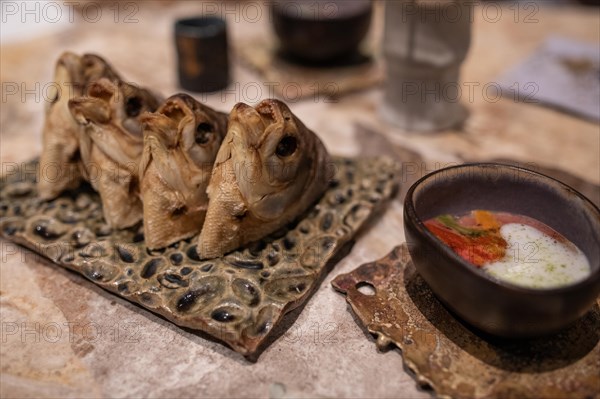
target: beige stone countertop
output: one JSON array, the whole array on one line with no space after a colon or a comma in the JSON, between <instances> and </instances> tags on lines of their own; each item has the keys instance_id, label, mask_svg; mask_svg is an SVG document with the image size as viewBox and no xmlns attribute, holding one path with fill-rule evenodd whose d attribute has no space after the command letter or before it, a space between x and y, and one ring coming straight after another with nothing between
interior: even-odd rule
<instances>
[{"instance_id":1,"label":"beige stone countertop","mask_svg":"<svg viewBox=\"0 0 600 399\"><path fill-rule=\"evenodd\" d=\"M281 391L279 384L284 384L290 397L415 398L431 396L429 392L418 389L413 378L404 370L400 351L377 352L373 338L356 324L343 297L331 289L332 278L370 260L380 258L404 240L401 203L399 197L360 235L351 253L331 271L286 333L266 349L254 364L226 347L200 337L99 288L92 283L6 241L1 241L0 292L0 319L3 333L0 348L0 392L3 397L267 397ZM471 99L462 99L472 112L462 130L427 134L404 132L382 122L377 112L383 96L379 87L333 99L287 100L294 112L321 137L332 153L351 156L387 154L395 151L398 158L412 164L405 182L452 162L505 158L559 169L600 185L600 126L549 108L503 99L487 103L479 89ZM45 101L44 88L51 81L54 62L63 50L103 54L128 79L153 87L167 95L177 92L172 26L175 18L219 9L219 3L149 1L140 3L103 1L99 19L90 5L85 19L81 10L61 16L61 21L41 36L32 31L18 41L3 37L0 52L0 78L2 85L0 152L2 167L30 159L41 152L40 134ZM597 9L539 7L533 23L524 23L525 11L516 17L509 3L497 22L483 17L482 6L476 6L472 47L463 68L463 81L487 84L538 47L550 33L597 43L600 21ZM268 94L262 78L239 64L233 56L233 84L227 92L196 97L225 112L238 101L255 102ZM268 15L261 2L231 3L220 9L229 21L231 40L238 45L247 38L269 33ZM260 6L260 17L250 7ZM373 37L382 28L376 22Z\"/></svg>"}]
</instances>

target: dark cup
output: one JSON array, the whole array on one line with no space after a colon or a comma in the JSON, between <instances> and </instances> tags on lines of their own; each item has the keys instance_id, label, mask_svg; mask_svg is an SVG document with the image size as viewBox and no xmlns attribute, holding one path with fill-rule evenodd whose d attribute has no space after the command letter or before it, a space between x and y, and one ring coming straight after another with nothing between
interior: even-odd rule
<instances>
[{"instance_id":1,"label":"dark cup","mask_svg":"<svg viewBox=\"0 0 600 399\"><path fill-rule=\"evenodd\" d=\"M217 17L194 17L178 20L175 25L175 37L178 60L178 73L180 86L187 90L195 92L211 92L223 89L229 84L229 66L227 32L226 21Z\"/></svg>"},{"instance_id":2,"label":"dark cup","mask_svg":"<svg viewBox=\"0 0 600 399\"><path fill-rule=\"evenodd\" d=\"M372 9L372 3L367 0L276 0L271 5L273 27L280 44L280 52L285 56L301 63L329 64L338 60L350 59L357 54L359 45L367 34L371 23Z\"/></svg>"}]
</instances>

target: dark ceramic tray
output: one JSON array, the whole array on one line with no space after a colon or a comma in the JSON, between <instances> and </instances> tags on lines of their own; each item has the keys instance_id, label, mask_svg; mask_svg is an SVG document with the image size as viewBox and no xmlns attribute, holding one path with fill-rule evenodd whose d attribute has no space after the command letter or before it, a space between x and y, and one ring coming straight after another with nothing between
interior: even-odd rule
<instances>
[{"instance_id":1,"label":"dark ceramic tray","mask_svg":"<svg viewBox=\"0 0 600 399\"><path fill-rule=\"evenodd\" d=\"M246 356L257 354L284 315L305 302L331 266L348 253L358 229L398 191L398 164L383 158L359 160L335 158L335 175L327 192L299 221L257 243L217 259L201 261L198 256L194 239L182 241L160 251L150 251L145 246L142 226L114 232L104 221L99 196L87 186L48 202L39 199L36 192L35 173L37 162L26 163L9 175L3 176L0 182L0 236L24 246L60 265L83 275L101 287L163 316L177 325L205 332Z\"/></svg>"}]
</instances>

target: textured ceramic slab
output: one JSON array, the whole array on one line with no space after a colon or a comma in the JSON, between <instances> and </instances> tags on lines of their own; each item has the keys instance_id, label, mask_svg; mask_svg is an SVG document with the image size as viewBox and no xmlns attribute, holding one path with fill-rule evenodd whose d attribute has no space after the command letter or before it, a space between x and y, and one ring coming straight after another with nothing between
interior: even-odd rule
<instances>
[{"instance_id":1,"label":"textured ceramic slab","mask_svg":"<svg viewBox=\"0 0 600 399\"><path fill-rule=\"evenodd\" d=\"M347 253L358 230L397 190L397 165L388 159L358 160L336 158L333 177L329 190L297 223L248 248L208 261L200 261L194 240L182 241L162 251L150 251L145 247L142 227L113 232L103 220L101 204L96 193L85 187L48 203L36 197L35 176L36 163L29 163L3 178L0 184L0 234L5 238L23 245L58 264L82 274L100 286L163 316L178 325L204 331L244 355L256 353L284 314L304 303L330 266Z\"/></svg>"},{"instance_id":2,"label":"textured ceramic slab","mask_svg":"<svg viewBox=\"0 0 600 399\"><path fill-rule=\"evenodd\" d=\"M335 277L332 285L343 293L361 322L371 333L377 335L377 346L382 349L392 342L401 349L405 365L414 372L419 384L433 388L438 396L460 398L600 398L600 312L599 303L585 316L568 329L549 337L529 340L513 341L482 336L460 322L438 301L413 266L405 244L396 248L387 256L375 262L362 265L352 272ZM363 294L357 287L368 283L375 291L373 295Z\"/></svg>"}]
</instances>

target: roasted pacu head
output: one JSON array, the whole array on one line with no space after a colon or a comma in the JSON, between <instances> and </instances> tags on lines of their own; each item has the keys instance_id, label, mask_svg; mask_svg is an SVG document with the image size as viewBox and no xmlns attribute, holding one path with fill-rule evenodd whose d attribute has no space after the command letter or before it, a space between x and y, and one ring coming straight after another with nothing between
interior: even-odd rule
<instances>
[{"instance_id":1,"label":"roasted pacu head","mask_svg":"<svg viewBox=\"0 0 600 399\"><path fill-rule=\"evenodd\" d=\"M144 115L143 120L144 142L144 150L140 168L141 196L143 204L144 235L147 247L154 249L164 247L199 233L204 221L208 200L206 191L215 158L226 132L227 122L227 115L205 106L186 94L178 94L171 97L154 113Z\"/></svg>"},{"instance_id":2,"label":"roasted pacu head","mask_svg":"<svg viewBox=\"0 0 600 399\"><path fill-rule=\"evenodd\" d=\"M38 189L41 199L53 199L66 190L75 188L81 183L81 176L79 164L79 134L81 127L72 117L68 105L70 99L83 95L86 87L91 82L104 78L119 81L119 77L109 64L100 57L90 54L80 56L66 51L58 60L55 69L54 84L49 86L49 94L50 100L47 104L45 111L45 120L43 130L43 147L40 159L40 167L38 175Z\"/></svg>"},{"instance_id":3,"label":"roasted pacu head","mask_svg":"<svg viewBox=\"0 0 600 399\"><path fill-rule=\"evenodd\" d=\"M327 171L329 156L320 139L299 120L283 102L271 99L262 101L255 108L242 103L236 105L230 114L227 134L217 156L208 188L209 203L206 218L198 242L198 252L202 258L218 257L247 243L260 239L293 221L319 198L328 186Z\"/></svg>"},{"instance_id":4,"label":"roasted pacu head","mask_svg":"<svg viewBox=\"0 0 600 399\"><path fill-rule=\"evenodd\" d=\"M75 98L69 101L69 108L73 117L82 127L79 143L84 178L89 181L100 195L103 205L104 216L108 224L116 228L127 228L140 221L143 212L139 196L138 168L143 146L141 119L142 113L155 111L161 99L148 90L122 81L112 82L107 79L101 79L88 87L87 96Z\"/></svg>"}]
</instances>

